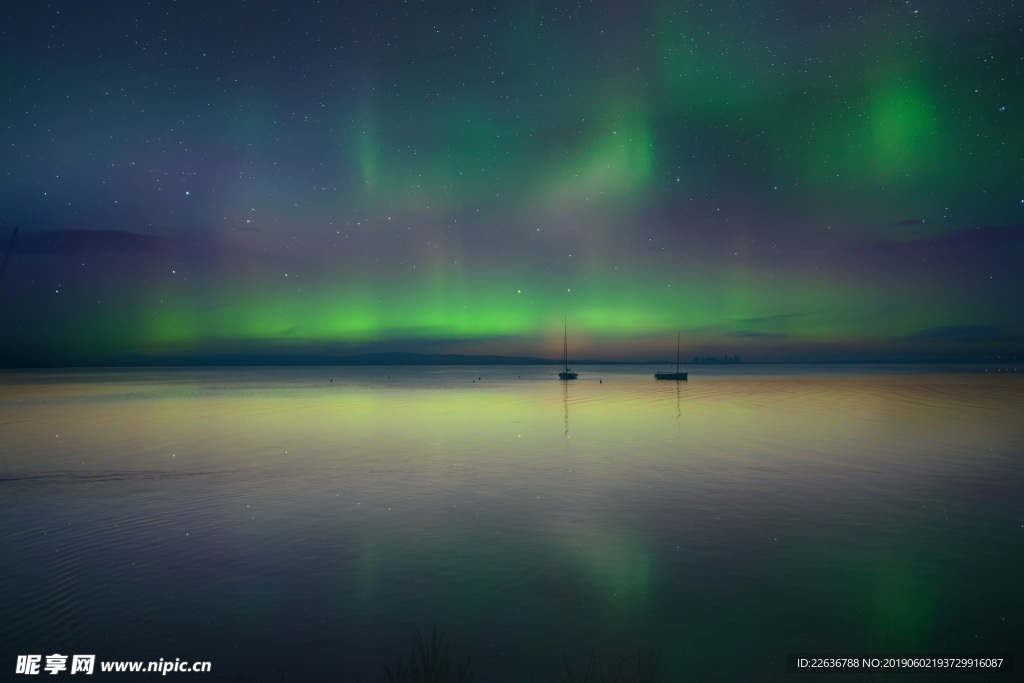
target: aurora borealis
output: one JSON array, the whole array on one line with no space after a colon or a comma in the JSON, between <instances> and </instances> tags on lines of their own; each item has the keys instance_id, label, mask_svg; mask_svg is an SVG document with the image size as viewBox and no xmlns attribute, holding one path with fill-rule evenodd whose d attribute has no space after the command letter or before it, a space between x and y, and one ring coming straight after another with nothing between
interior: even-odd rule
<instances>
[{"instance_id":1,"label":"aurora borealis","mask_svg":"<svg viewBox=\"0 0 1024 683\"><path fill-rule=\"evenodd\" d=\"M1019 354L1024 350L1024 125L1024 11L1012 2L708 2L508 2L485 6L415 2L230 2L7 3L1 15L0 219L20 229L0 290L0 352L6 364L101 364L152 360L402 351L558 357L565 318L576 357L634 361L669 357L677 329L686 355L742 354L748 360L972 358Z\"/></svg>"}]
</instances>

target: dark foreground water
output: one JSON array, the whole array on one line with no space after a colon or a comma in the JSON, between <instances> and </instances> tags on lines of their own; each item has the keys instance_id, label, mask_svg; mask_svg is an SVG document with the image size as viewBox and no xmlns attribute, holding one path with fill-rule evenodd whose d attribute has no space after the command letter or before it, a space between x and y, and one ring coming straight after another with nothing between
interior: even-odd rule
<instances>
[{"instance_id":1,"label":"dark foreground water","mask_svg":"<svg viewBox=\"0 0 1024 683\"><path fill-rule=\"evenodd\" d=\"M1015 652L1017 673L981 677L986 680L1021 680L1024 658L1024 377L981 368L695 366L687 383L655 382L648 367L581 368L578 382L559 383L552 368L269 368L8 372L0 374L0 668L1 680L110 680L281 681L386 681L382 665L410 652L414 630L437 624L452 642L454 656L472 654L479 682L557 681L563 654L576 663L593 649L608 662L645 648L660 648L667 681L907 680L896 676L787 674L786 652ZM209 660L211 674L14 676L18 654L95 654L98 660ZM911 680L947 680L931 674Z\"/></svg>"}]
</instances>

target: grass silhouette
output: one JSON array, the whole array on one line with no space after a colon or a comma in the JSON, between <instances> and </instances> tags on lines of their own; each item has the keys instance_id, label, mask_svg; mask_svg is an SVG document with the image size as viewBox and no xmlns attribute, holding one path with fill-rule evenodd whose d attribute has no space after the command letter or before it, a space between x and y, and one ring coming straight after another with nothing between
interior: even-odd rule
<instances>
[{"instance_id":1,"label":"grass silhouette","mask_svg":"<svg viewBox=\"0 0 1024 683\"><path fill-rule=\"evenodd\" d=\"M567 657L563 654L563 663L565 671L559 683L660 683L665 679L660 660L661 652L656 650L645 655L642 649L638 649L636 655L627 657L610 666L604 665L599 661L594 650L583 661L579 669L573 669Z\"/></svg>"},{"instance_id":2,"label":"grass silhouette","mask_svg":"<svg viewBox=\"0 0 1024 683\"><path fill-rule=\"evenodd\" d=\"M444 642L444 637L434 624L432 628L430 642L426 643L418 628L413 638L416 647L410 655L407 668L401 657L394 672L384 664L389 683L472 683L474 674L471 657L456 660L453 665L449 655L449 645Z\"/></svg>"}]
</instances>

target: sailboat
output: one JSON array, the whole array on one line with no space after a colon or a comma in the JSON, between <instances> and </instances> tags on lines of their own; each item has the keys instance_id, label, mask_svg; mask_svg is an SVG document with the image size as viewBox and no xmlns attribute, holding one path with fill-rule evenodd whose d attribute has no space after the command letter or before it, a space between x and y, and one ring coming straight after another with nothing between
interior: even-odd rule
<instances>
[{"instance_id":1,"label":"sailboat","mask_svg":"<svg viewBox=\"0 0 1024 683\"><path fill-rule=\"evenodd\" d=\"M687 380L688 372L680 372L679 369L680 341L680 336L677 332L677 355L676 368L675 372L656 372L654 376L656 380Z\"/></svg>"},{"instance_id":2,"label":"sailboat","mask_svg":"<svg viewBox=\"0 0 1024 683\"><path fill-rule=\"evenodd\" d=\"M578 373L572 370L568 367L567 344L567 323L564 330L563 361L563 371L558 374L560 380L573 380L578 378Z\"/></svg>"}]
</instances>

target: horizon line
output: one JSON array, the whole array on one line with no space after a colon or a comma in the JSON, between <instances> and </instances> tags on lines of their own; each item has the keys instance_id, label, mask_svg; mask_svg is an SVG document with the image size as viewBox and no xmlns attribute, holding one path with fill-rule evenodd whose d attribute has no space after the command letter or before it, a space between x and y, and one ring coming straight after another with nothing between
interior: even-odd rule
<instances>
[{"instance_id":1,"label":"horizon line","mask_svg":"<svg viewBox=\"0 0 1024 683\"><path fill-rule=\"evenodd\" d=\"M201 356L166 356L106 358L93 361L80 358L47 362L37 358L20 362L0 364L0 369L49 369L157 367L303 367L346 366L350 367L399 366L529 366L561 365L562 360L525 356L513 356L482 354L426 354L411 352L369 352L344 356L332 356L312 354L205 354ZM764 360L742 360L740 356L698 356L686 361L680 361L680 365L859 365L878 364L935 365L1024 363L1024 355L1002 354L992 357L983 357L973 354L967 357L953 356L897 356L874 358L863 358ZM593 358L570 361L576 366L599 365L674 365L676 360L608 360Z\"/></svg>"}]
</instances>

